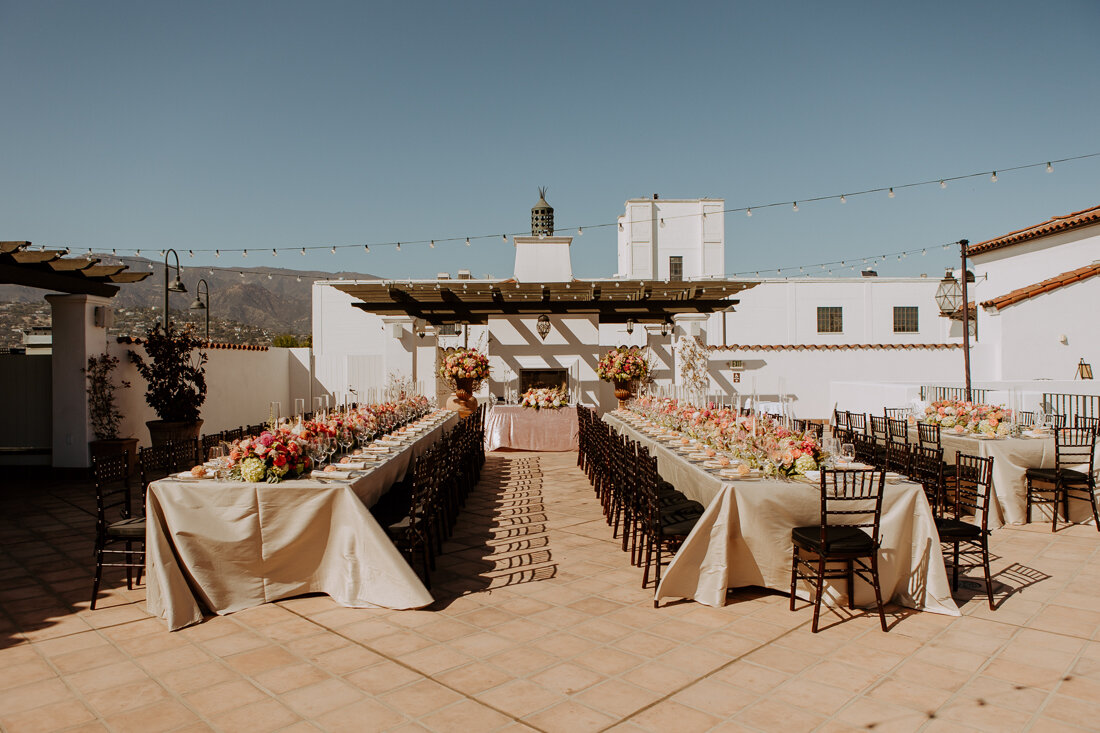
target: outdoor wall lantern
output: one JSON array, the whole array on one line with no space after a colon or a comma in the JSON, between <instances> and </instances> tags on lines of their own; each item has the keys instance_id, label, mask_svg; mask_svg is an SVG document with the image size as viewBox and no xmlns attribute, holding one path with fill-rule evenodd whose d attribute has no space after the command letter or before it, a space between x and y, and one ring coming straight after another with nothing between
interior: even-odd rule
<instances>
[{"instance_id":1,"label":"outdoor wall lantern","mask_svg":"<svg viewBox=\"0 0 1100 733\"><path fill-rule=\"evenodd\" d=\"M165 252L165 276L164 281L165 285L164 302L164 324L166 331L170 322L169 315L169 292L175 292L186 293L187 290L180 278L180 268L178 255L174 249L170 249ZM173 283L169 284L169 269L168 256L171 255L175 257L175 265L176 277Z\"/></svg>"},{"instance_id":2,"label":"outdoor wall lantern","mask_svg":"<svg viewBox=\"0 0 1100 733\"><path fill-rule=\"evenodd\" d=\"M962 282L957 281L951 271L947 272L937 288L935 300L942 315L953 319L961 308L962 313L965 389L965 401L971 401L970 351L970 317L967 289L967 284L974 281L973 275L967 269L967 252L968 240L963 239L958 242L960 247Z\"/></svg>"},{"instance_id":3,"label":"outdoor wall lantern","mask_svg":"<svg viewBox=\"0 0 1100 733\"><path fill-rule=\"evenodd\" d=\"M634 327L634 319L628 319L626 323L626 330L628 335L633 333Z\"/></svg>"},{"instance_id":4,"label":"outdoor wall lantern","mask_svg":"<svg viewBox=\"0 0 1100 733\"><path fill-rule=\"evenodd\" d=\"M668 336L669 326L667 321L662 323L661 333L662 337Z\"/></svg>"},{"instance_id":5,"label":"outdoor wall lantern","mask_svg":"<svg viewBox=\"0 0 1100 733\"><path fill-rule=\"evenodd\" d=\"M538 318L536 328L538 334L542 340L545 340L551 329L551 325L549 317L545 314L541 314Z\"/></svg>"},{"instance_id":6,"label":"outdoor wall lantern","mask_svg":"<svg viewBox=\"0 0 1100 733\"><path fill-rule=\"evenodd\" d=\"M196 297L189 308L193 310L201 310L205 311L205 337L208 342L210 340L209 325L210 327L209 288L208 284L204 279L200 279L196 289ZM204 293L206 297L204 302L202 299Z\"/></svg>"}]
</instances>

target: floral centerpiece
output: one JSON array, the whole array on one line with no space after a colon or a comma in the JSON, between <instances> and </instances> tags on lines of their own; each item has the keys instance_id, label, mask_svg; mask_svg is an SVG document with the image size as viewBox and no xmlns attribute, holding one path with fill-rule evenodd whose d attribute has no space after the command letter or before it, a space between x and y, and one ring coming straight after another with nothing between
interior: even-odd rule
<instances>
[{"instance_id":1,"label":"floral centerpiece","mask_svg":"<svg viewBox=\"0 0 1100 733\"><path fill-rule=\"evenodd\" d=\"M1012 412L1005 407L957 400L940 400L932 402L926 409L922 422L939 425L942 430L958 433L979 434L1002 436L1010 434L1013 429Z\"/></svg>"},{"instance_id":2,"label":"floral centerpiece","mask_svg":"<svg viewBox=\"0 0 1100 733\"><path fill-rule=\"evenodd\" d=\"M523 407L537 409L559 409L568 404L568 397L564 389L560 387L551 388L530 388L521 396L520 405Z\"/></svg>"},{"instance_id":3,"label":"floral centerpiece","mask_svg":"<svg viewBox=\"0 0 1100 733\"><path fill-rule=\"evenodd\" d=\"M644 379L649 375L649 365L646 359L635 349L612 349L599 360L597 367L597 375L601 380L611 382L626 382Z\"/></svg>"},{"instance_id":4,"label":"floral centerpiece","mask_svg":"<svg viewBox=\"0 0 1100 733\"><path fill-rule=\"evenodd\" d=\"M474 390L490 375L489 362L487 356L474 349L469 348L465 349L458 349L445 353L439 371L440 376L452 384L461 379L473 380L472 386Z\"/></svg>"},{"instance_id":5,"label":"floral centerpiece","mask_svg":"<svg viewBox=\"0 0 1100 733\"><path fill-rule=\"evenodd\" d=\"M637 402L633 410L652 423L693 438L706 447L740 461L749 467L761 469L765 476L794 476L818 469L827 457L814 433L796 431L767 415L758 418L737 415L736 411L711 405L701 407L674 399L646 396Z\"/></svg>"},{"instance_id":6,"label":"floral centerpiece","mask_svg":"<svg viewBox=\"0 0 1100 733\"><path fill-rule=\"evenodd\" d=\"M230 474L232 478L249 482L261 482L276 483L286 478L295 478L302 475L313 466L307 448L310 437L308 433L291 434L290 430L280 429L275 431L264 431L260 436L240 439L231 444L229 454Z\"/></svg>"}]
</instances>

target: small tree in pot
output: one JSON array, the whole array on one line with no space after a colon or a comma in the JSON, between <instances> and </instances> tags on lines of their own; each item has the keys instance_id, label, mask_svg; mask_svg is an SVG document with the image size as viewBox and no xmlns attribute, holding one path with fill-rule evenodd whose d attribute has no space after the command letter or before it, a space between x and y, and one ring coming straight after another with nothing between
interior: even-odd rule
<instances>
[{"instance_id":1,"label":"small tree in pot","mask_svg":"<svg viewBox=\"0 0 1100 733\"><path fill-rule=\"evenodd\" d=\"M136 463L137 439L131 437L119 438L119 430L121 415L115 400L116 389L128 389L131 385L126 381L120 381L116 386L111 377L119 363L119 359L107 353L89 357L84 372L86 376L89 416L92 429L96 439L88 443L91 456L101 456L116 455L128 450L131 473Z\"/></svg>"},{"instance_id":2,"label":"small tree in pot","mask_svg":"<svg viewBox=\"0 0 1100 733\"><path fill-rule=\"evenodd\" d=\"M204 341L195 336L191 325L180 330L170 323L165 327L158 323L148 331L143 343L148 361L136 352L129 352L129 358L147 383L146 401L161 419L147 422L153 446L172 441L197 438L202 424L199 414L206 397L205 365L208 359L205 352L197 351Z\"/></svg>"}]
</instances>

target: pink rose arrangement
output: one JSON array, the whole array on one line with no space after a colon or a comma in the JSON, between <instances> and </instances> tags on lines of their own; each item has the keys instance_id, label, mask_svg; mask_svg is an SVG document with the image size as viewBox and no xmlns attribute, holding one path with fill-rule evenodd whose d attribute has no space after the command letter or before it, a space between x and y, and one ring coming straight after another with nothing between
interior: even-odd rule
<instances>
[{"instance_id":1,"label":"pink rose arrangement","mask_svg":"<svg viewBox=\"0 0 1100 733\"><path fill-rule=\"evenodd\" d=\"M601 380L611 382L645 379L649 373L649 365L646 359L635 349L612 349L599 360L597 367L597 375Z\"/></svg>"},{"instance_id":2,"label":"pink rose arrangement","mask_svg":"<svg viewBox=\"0 0 1100 733\"><path fill-rule=\"evenodd\" d=\"M988 435L1008 435L1013 429L1013 416L1011 410L1000 406L955 400L941 400L932 402L926 409L922 422L939 425L941 429L961 433L980 433Z\"/></svg>"},{"instance_id":3,"label":"pink rose arrangement","mask_svg":"<svg viewBox=\"0 0 1100 733\"><path fill-rule=\"evenodd\" d=\"M522 396L520 402L520 406L535 409L559 409L568 404L568 397L564 389L557 387L555 388L533 388L526 391Z\"/></svg>"},{"instance_id":4,"label":"pink rose arrangement","mask_svg":"<svg viewBox=\"0 0 1100 733\"><path fill-rule=\"evenodd\" d=\"M438 373L453 386L455 379L473 379L476 387L491 375L487 356L474 349L457 349L445 353Z\"/></svg>"}]
</instances>

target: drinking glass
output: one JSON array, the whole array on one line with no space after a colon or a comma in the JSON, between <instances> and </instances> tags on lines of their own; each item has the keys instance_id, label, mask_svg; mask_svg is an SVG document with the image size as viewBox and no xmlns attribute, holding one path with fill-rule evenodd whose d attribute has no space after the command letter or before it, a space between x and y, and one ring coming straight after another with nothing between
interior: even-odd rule
<instances>
[{"instance_id":1,"label":"drinking glass","mask_svg":"<svg viewBox=\"0 0 1100 733\"><path fill-rule=\"evenodd\" d=\"M215 480L223 480L226 476L228 467L227 458L228 455L224 444L219 444L210 447L208 451L208 461L213 465Z\"/></svg>"},{"instance_id":2,"label":"drinking glass","mask_svg":"<svg viewBox=\"0 0 1100 733\"><path fill-rule=\"evenodd\" d=\"M355 438L353 431L349 428L345 427L340 430L337 435L339 444L345 454L350 453L351 448L354 444Z\"/></svg>"},{"instance_id":3,"label":"drinking glass","mask_svg":"<svg viewBox=\"0 0 1100 733\"><path fill-rule=\"evenodd\" d=\"M847 463L853 462L855 458L855 451L853 443L846 442L846 443L841 444L840 453L843 460Z\"/></svg>"}]
</instances>

